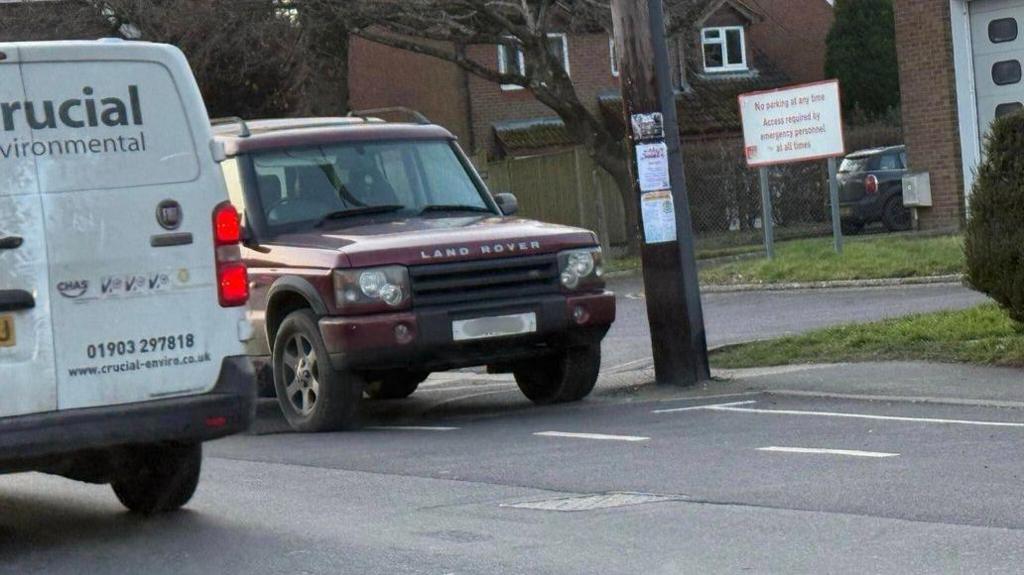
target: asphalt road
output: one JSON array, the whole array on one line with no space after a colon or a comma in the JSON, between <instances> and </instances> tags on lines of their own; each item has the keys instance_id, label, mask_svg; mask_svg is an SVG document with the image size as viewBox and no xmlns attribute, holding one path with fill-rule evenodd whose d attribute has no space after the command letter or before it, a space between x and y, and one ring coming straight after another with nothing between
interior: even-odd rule
<instances>
[{"instance_id":1,"label":"asphalt road","mask_svg":"<svg viewBox=\"0 0 1024 575\"><path fill-rule=\"evenodd\" d=\"M202 489L188 511L144 522L121 511L107 489L36 475L5 477L0 497L0 573L253 573L453 574L538 573L664 574L725 572L850 573L1018 572L1024 556L1024 441L1024 410L783 397L757 394L714 399L619 403L594 402L486 417L425 420L423 429L377 428L356 433L307 436L289 433L229 438L209 445Z\"/></svg>"},{"instance_id":2,"label":"asphalt road","mask_svg":"<svg viewBox=\"0 0 1024 575\"><path fill-rule=\"evenodd\" d=\"M788 335L843 323L871 321L908 314L969 307L985 301L984 296L957 285L923 285L904 287L725 293L705 294L702 299L709 345L715 346ZM651 349L645 302L640 298L644 288L639 278L619 278L609 281L609 288L618 293L618 318L610 332L603 351L605 366L616 366L650 357Z\"/></svg>"},{"instance_id":3,"label":"asphalt road","mask_svg":"<svg viewBox=\"0 0 1024 575\"><path fill-rule=\"evenodd\" d=\"M122 511L109 489L36 474L0 476L0 573L334 574L617 573L755 572L850 573L1019 572L1024 553L1024 410L968 405L934 405L756 394L697 400L676 395L608 394L577 405L536 408L527 404L507 377L465 375L431 380L409 400L368 404L368 428L358 433L307 435L289 433L273 403L264 403L254 433L210 443L199 493L185 512L144 521ZM708 295L705 305L711 345L796 332L829 324L976 304L980 297L960 288L930 286L916 288ZM642 301L626 297L639 291L635 280L618 280L614 288L622 294L619 320L605 344L605 362L611 366L635 363L649 352Z\"/></svg>"}]
</instances>

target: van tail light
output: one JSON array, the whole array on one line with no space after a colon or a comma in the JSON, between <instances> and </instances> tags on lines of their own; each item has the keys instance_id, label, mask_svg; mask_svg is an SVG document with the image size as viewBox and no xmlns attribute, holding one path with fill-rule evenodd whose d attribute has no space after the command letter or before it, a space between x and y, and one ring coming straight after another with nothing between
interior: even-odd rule
<instances>
[{"instance_id":1,"label":"van tail light","mask_svg":"<svg viewBox=\"0 0 1024 575\"><path fill-rule=\"evenodd\" d=\"M249 298L249 293L247 269L241 258L241 251L239 245L241 241L241 228L239 214L229 202L218 204L213 213L213 226L217 281L219 302L222 307L237 307L247 305Z\"/></svg>"},{"instance_id":2,"label":"van tail light","mask_svg":"<svg viewBox=\"0 0 1024 575\"><path fill-rule=\"evenodd\" d=\"M868 175L865 181L865 189L867 194L872 195L878 193L878 178L874 175Z\"/></svg>"}]
</instances>

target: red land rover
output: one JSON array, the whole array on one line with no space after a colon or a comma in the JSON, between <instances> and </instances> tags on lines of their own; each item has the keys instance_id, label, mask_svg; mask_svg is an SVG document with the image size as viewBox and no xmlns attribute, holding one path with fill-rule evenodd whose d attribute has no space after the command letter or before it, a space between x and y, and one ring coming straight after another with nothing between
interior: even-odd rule
<instances>
[{"instance_id":1,"label":"red land rover","mask_svg":"<svg viewBox=\"0 0 1024 575\"><path fill-rule=\"evenodd\" d=\"M431 372L485 365L493 372L511 372L526 397L539 404L580 400L591 392L599 375L601 342L615 318L615 297L604 289L600 244L593 232L513 217L518 204L509 193L492 197L448 130L426 123L391 123L370 117L215 122L215 133L228 158L223 165L231 200L244 215L245 243L243 254L251 277L252 316L258 334L253 355L267 357L274 390L289 424L299 432L355 428L363 393L376 400L408 397Z\"/></svg>"}]
</instances>

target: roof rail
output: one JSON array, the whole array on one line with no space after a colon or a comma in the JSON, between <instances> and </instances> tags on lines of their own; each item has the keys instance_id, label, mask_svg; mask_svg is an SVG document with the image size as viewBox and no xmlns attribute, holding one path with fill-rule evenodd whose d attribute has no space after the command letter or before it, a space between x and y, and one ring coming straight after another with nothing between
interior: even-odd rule
<instances>
[{"instance_id":1,"label":"roof rail","mask_svg":"<svg viewBox=\"0 0 1024 575\"><path fill-rule=\"evenodd\" d=\"M362 119L365 121L369 121L369 116L390 113L398 113L408 115L418 124L424 125L433 123L425 115L413 109L407 107L398 106L394 107L390 107L353 111L349 112L348 116Z\"/></svg>"},{"instance_id":2,"label":"roof rail","mask_svg":"<svg viewBox=\"0 0 1024 575\"><path fill-rule=\"evenodd\" d=\"M210 120L211 126L219 126L233 124L239 124L239 137L246 138L250 137L251 133L245 120L240 117L234 116L229 117L225 117L212 119Z\"/></svg>"}]
</instances>

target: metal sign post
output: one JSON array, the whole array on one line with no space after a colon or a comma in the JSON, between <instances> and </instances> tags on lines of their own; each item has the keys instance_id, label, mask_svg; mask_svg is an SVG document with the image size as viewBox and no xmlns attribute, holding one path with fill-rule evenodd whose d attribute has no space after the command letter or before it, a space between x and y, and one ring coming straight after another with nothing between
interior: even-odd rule
<instances>
[{"instance_id":1,"label":"metal sign post","mask_svg":"<svg viewBox=\"0 0 1024 575\"><path fill-rule=\"evenodd\" d=\"M700 295L690 210L685 180L674 89L669 64L662 0L611 0L616 45L619 56L624 107L631 140L631 172L634 178L642 244L641 248L646 298L652 341L656 377L659 384L691 385L710 379L705 330Z\"/></svg>"},{"instance_id":2,"label":"metal sign post","mask_svg":"<svg viewBox=\"0 0 1024 575\"><path fill-rule=\"evenodd\" d=\"M774 259L774 225L772 199L770 190L768 168L762 166L759 170L759 175L762 205L762 226L766 256L769 260Z\"/></svg>"},{"instance_id":3,"label":"metal sign post","mask_svg":"<svg viewBox=\"0 0 1024 575\"><path fill-rule=\"evenodd\" d=\"M841 255L843 252L843 240L840 209L839 202L839 192L837 168L837 162L835 157L829 157L828 162L829 183L831 214L833 228L834 246L836 253Z\"/></svg>"}]
</instances>

